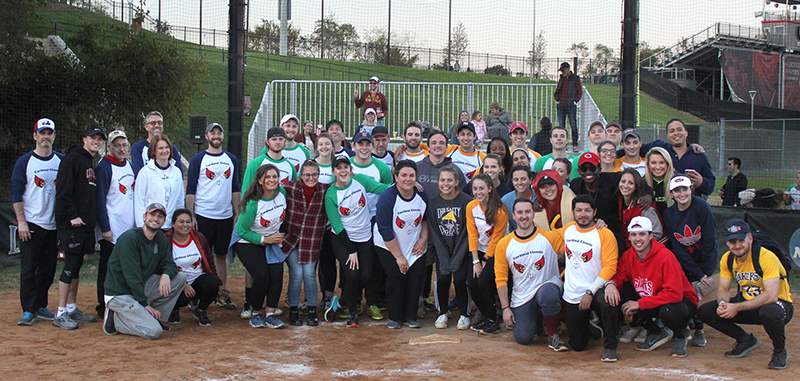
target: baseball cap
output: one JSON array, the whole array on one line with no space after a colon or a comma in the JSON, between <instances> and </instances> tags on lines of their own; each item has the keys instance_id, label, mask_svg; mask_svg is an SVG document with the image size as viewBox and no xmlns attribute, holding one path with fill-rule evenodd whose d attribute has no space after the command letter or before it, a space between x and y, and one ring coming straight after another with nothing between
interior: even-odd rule
<instances>
[{"instance_id":1,"label":"baseball cap","mask_svg":"<svg viewBox=\"0 0 800 381\"><path fill-rule=\"evenodd\" d=\"M592 122L587 130L587 134L591 132L592 128L597 125L599 125L604 131L605 129L605 127L602 122L598 120L599 121L596 121Z\"/></svg>"},{"instance_id":2,"label":"baseball cap","mask_svg":"<svg viewBox=\"0 0 800 381\"><path fill-rule=\"evenodd\" d=\"M373 138L371 134L365 131L362 131L355 135L352 139L352 143L355 144L363 140L367 140L371 142L373 142Z\"/></svg>"},{"instance_id":3,"label":"baseball cap","mask_svg":"<svg viewBox=\"0 0 800 381\"><path fill-rule=\"evenodd\" d=\"M224 132L224 130L222 126L220 124L216 123L210 123L206 128L205 132L207 133L211 132L214 128L219 128L220 130L220 131Z\"/></svg>"},{"instance_id":4,"label":"baseball cap","mask_svg":"<svg viewBox=\"0 0 800 381\"><path fill-rule=\"evenodd\" d=\"M653 232L652 223L647 217L641 216L637 216L632 219L627 228L628 232Z\"/></svg>"},{"instance_id":5,"label":"baseball cap","mask_svg":"<svg viewBox=\"0 0 800 381\"><path fill-rule=\"evenodd\" d=\"M286 135L284 130L280 127L273 127L268 130L267 135L267 139L269 139L275 137L281 137L286 138Z\"/></svg>"},{"instance_id":6,"label":"baseball cap","mask_svg":"<svg viewBox=\"0 0 800 381\"><path fill-rule=\"evenodd\" d=\"M725 236L727 241L734 239L739 239L741 240L745 238L747 234L751 232L749 225L745 221L738 219L734 219L727 222L725 229Z\"/></svg>"},{"instance_id":7,"label":"baseball cap","mask_svg":"<svg viewBox=\"0 0 800 381\"><path fill-rule=\"evenodd\" d=\"M40 118L36 123L35 127L34 132L37 132L43 129L49 129L53 131L55 131L55 126L54 122L50 119L46 118Z\"/></svg>"},{"instance_id":8,"label":"baseball cap","mask_svg":"<svg viewBox=\"0 0 800 381\"><path fill-rule=\"evenodd\" d=\"M370 81L374 81L378 83L380 83L380 79L376 76L372 76L370 79Z\"/></svg>"},{"instance_id":9,"label":"baseball cap","mask_svg":"<svg viewBox=\"0 0 800 381\"><path fill-rule=\"evenodd\" d=\"M474 125L470 122L466 121L468 122L461 122L458 126L456 130L456 134L458 134L462 129L467 128L474 134L475 134L475 129Z\"/></svg>"},{"instance_id":10,"label":"baseball cap","mask_svg":"<svg viewBox=\"0 0 800 381\"><path fill-rule=\"evenodd\" d=\"M686 176L681 175L672 178L669 184L669 190L671 191L679 187L687 187L691 188L691 180Z\"/></svg>"},{"instance_id":11,"label":"baseball cap","mask_svg":"<svg viewBox=\"0 0 800 381\"><path fill-rule=\"evenodd\" d=\"M100 134L104 140L106 137L105 131L102 127L96 126L90 126L86 129L84 137L85 136L86 137L92 136L96 134Z\"/></svg>"},{"instance_id":12,"label":"baseball cap","mask_svg":"<svg viewBox=\"0 0 800 381\"><path fill-rule=\"evenodd\" d=\"M338 157L332 164L332 168L336 168L339 164L346 163L347 165L351 165L351 163L349 159L344 157Z\"/></svg>"},{"instance_id":13,"label":"baseball cap","mask_svg":"<svg viewBox=\"0 0 800 381\"><path fill-rule=\"evenodd\" d=\"M121 130L115 130L108 134L108 138L107 140L112 143L114 139L121 137L127 139L127 136L125 132Z\"/></svg>"},{"instance_id":14,"label":"baseball cap","mask_svg":"<svg viewBox=\"0 0 800 381\"><path fill-rule=\"evenodd\" d=\"M328 121L325 126L325 130L327 131L332 124L338 124L343 130L343 126L344 126L342 122L336 119L332 119Z\"/></svg>"},{"instance_id":15,"label":"baseball cap","mask_svg":"<svg viewBox=\"0 0 800 381\"><path fill-rule=\"evenodd\" d=\"M513 132L516 129L523 129L523 130L527 135L528 131L528 127L524 122L520 121L516 121L511 124L509 129L509 133Z\"/></svg>"},{"instance_id":16,"label":"baseball cap","mask_svg":"<svg viewBox=\"0 0 800 381\"><path fill-rule=\"evenodd\" d=\"M621 130L622 130L621 124L617 121L612 121L608 123L607 124L605 128L607 129L610 127L615 127Z\"/></svg>"},{"instance_id":17,"label":"baseball cap","mask_svg":"<svg viewBox=\"0 0 800 381\"><path fill-rule=\"evenodd\" d=\"M373 138L376 137L384 136L388 136L389 134L388 129L384 126L377 126L373 128L372 133Z\"/></svg>"},{"instance_id":18,"label":"baseball cap","mask_svg":"<svg viewBox=\"0 0 800 381\"><path fill-rule=\"evenodd\" d=\"M545 175L540 179L536 185L538 187L540 187L547 184L558 184L558 181L554 178L548 175Z\"/></svg>"},{"instance_id":19,"label":"baseball cap","mask_svg":"<svg viewBox=\"0 0 800 381\"><path fill-rule=\"evenodd\" d=\"M376 114L376 111L372 108L367 108L364 113L364 115L369 114L369 113Z\"/></svg>"},{"instance_id":20,"label":"baseball cap","mask_svg":"<svg viewBox=\"0 0 800 381\"><path fill-rule=\"evenodd\" d=\"M637 130L633 128L630 128L623 131L622 140L625 141L628 137L633 136L641 140L641 138Z\"/></svg>"},{"instance_id":21,"label":"baseball cap","mask_svg":"<svg viewBox=\"0 0 800 381\"><path fill-rule=\"evenodd\" d=\"M599 155L593 152L586 152L581 155L581 156L579 160L579 166L583 165L585 163L590 163L596 166L599 166L600 160Z\"/></svg>"},{"instance_id":22,"label":"baseball cap","mask_svg":"<svg viewBox=\"0 0 800 381\"><path fill-rule=\"evenodd\" d=\"M298 117L293 114L286 114L281 118L279 126L280 125L282 125L292 119L294 119L299 126L300 122L300 121Z\"/></svg>"},{"instance_id":23,"label":"baseball cap","mask_svg":"<svg viewBox=\"0 0 800 381\"><path fill-rule=\"evenodd\" d=\"M156 210L162 211L166 216L167 214L166 208L161 204L159 203L151 203L146 209L146 213L150 213L151 211Z\"/></svg>"},{"instance_id":24,"label":"baseball cap","mask_svg":"<svg viewBox=\"0 0 800 381\"><path fill-rule=\"evenodd\" d=\"M567 62L562 62L560 66L559 71L563 71L564 69L568 69L570 68L570 64Z\"/></svg>"}]
</instances>

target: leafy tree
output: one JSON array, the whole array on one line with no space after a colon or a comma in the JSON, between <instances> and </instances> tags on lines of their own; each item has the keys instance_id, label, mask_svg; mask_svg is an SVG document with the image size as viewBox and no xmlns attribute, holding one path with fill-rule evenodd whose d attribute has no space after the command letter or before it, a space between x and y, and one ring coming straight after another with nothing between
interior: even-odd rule
<instances>
[{"instance_id":1,"label":"leafy tree","mask_svg":"<svg viewBox=\"0 0 800 381\"><path fill-rule=\"evenodd\" d=\"M464 24L460 22L452 31L450 40L447 45L443 48L443 57L442 66L448 70L451 70L455 62L461 61L469 46L469 41Z\"/></svg>"},{"instance_id":2,"label":"leafy tree","mask_svg":"<svg viewBox=\"0 0 800 381\"><path fill-rule=\"evenodd\" d=\"M536 37L531 50L531 67L534 72L534 76L537 78L542 78L547 76L547 69L543 67L543 63L546 58L547 41L544 36L544 32L542 29Z\"/></svg>"},{"instance_id":3,"label":"leafy tree","mask_svg":"<svg viewBox=\"0 0 800 381\"><path fill-rule=\"evenodd\" d=\"M387 41L386 30L382 29L375 29L366 35L366 54L361 60L365 62L382 63L387 63ZM410 45L410 36L405 36L399 39L393 32L392 41L399 42L389 49L390 59L391 65L407 67L412 67L417 62L419 58L418 54L411 55L410 52L405 51L399 46Z\"/></svg>"},{"instance_id":4,"label":"leafy tree","mask_svg":"<svg viewBox=\"0 0 800 381\"><path fill-rule=\"evenodd\" d=\"M262 24L258 26L252 31L248 32L248 50L271 54L279 54L280 50L280 27L278 23L270 20L262 19ZM288 29L288 54L296 56L300 47L299 41L301 41L300 30L289 24Z\"/></svg>"},{"instance_id":5,"label":"leafy tree","mask_svg":"<svg viewBox=\"0 0 800 381\"><path fill-rule=\"evenodd\" d=\"M496 66L489 67L484 70L484 73L494 75L509 76L511 72L502 65L494 65Z\"/></svg>"},{"instance_id":6,"label":"leafy tree","mask_svg":"<svg viewBox=\"0 0 800 381\"><path fill-rule=\"evenodd\" d=\"M572 70L573 72L577 73L581 67L584 67L584 75L590 74L593 70L586 65L584 65L586 59L590 54L590 50L585 42L578 43L573 43L566 51L578 57L578 67L573 67Z\"/></svg>"},{"instance_id":7,"label":"leafy tree","mask_svg":"<svg viewBox=\"0 0 800 381\"><path fill-rule=\"evenodd\" d=\"M616 58L614 50L602 44L597 44L594 48L594 59L596 63L598 70L601 66L603 69L603 73L608 73L608 68L609 64L614 65L616 64Z\"/></svg>"},{"instance_id":8,"label":"leafy tree","mask_svg":"<svg viewBox=\"0 0 800 381\"><path fill-rule=\"evenodd\" d=\"M338 60L347 60L351 57L357 55L360 47L358 34L354 26L350 24L338 24L332 16L321 20L317 20L315 24L315 29L308 39L312 45L312 49L319 51L324 51L324 58Z\"/></svg>"},{"instance_id":9,"label":"leafy tree","mask_svg":"<svg viewBox=\"0 0 800 381\"><path fill-rule=\"evenodd\" d=\"M658 46L652 47L646 41L642 41L639 45L639 56L640 66L645 67L652 67L664 63L663 60L671 57L671 50L666 50L663 54L655 55L658 53L666 49L666 48L662 46Z\"/></svg>"}]
</instances>

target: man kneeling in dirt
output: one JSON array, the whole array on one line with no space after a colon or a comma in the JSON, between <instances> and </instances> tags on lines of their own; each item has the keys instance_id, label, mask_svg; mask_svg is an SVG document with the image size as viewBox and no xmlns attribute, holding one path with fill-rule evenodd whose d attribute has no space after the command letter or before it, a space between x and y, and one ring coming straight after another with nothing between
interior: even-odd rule
<instances>
[{"instance_id":1,"label":"man kneeling in dirt","mask_svg":"<svg viewBox=\"0 0 800 381\"><path fill-rule=\"evenodd\" d=\"M164 206L154 202L147 207L143 227L129 230L119 237L109 260L107 277L104 284L106 305L103 329L106 334L113 335L120 333L138 336L150 340L159 338L163 331L171 330L158 320L166 321L187 281L185 274L179 272L173 260L168 239L161 230L167 214Z\"/></svg>"}]
</instances>

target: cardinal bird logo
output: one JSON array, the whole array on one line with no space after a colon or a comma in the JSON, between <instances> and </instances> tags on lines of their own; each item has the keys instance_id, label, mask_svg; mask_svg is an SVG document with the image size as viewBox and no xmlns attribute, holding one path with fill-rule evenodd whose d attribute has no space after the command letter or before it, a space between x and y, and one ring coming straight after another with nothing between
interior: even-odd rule
<instances>
[{"instance_id":1,"label":"cardinal bird logo","mask_svg":"<svg viewBox=\"0 0 800 381\"><path fill-rule=\"evenodd\" d=\"M688 247L692 246L698 242L702 237L701 231L701 227L699 225L693 232L688 225L684 225L684 234L682 235L677 232L673 233L676 239L683 245Z\"/></svg>"},{"instance_id":2,"label":"cardinal bird logo","mask_svg":"<svg viewBox=\"0 0 800 381\"><path fill-rule=\"evenodd\" d=\"M340 206L339 210L341 214L345 216L349 216L351 214L351 210L349 208L341 207Z\"/></svg>"},{"instance_id":3,"label":"cardinal bird logo","mask_svg":"<svg viewBox=\"0 0 800 381\"><path fill-rule=\"evenodd\" d=\"M285 208L284 210L280 216L279 219L280 222L284 221L286 213Z\"/></svg>"},{"instance_id":4,"label":"cardinal bird logo","mask_svg":"<svg viewBox=\"0 0 800 381\"><path fill-rule=\"evenodd\" d=\"M130 189L135 191L135 180L131 185Z\"/></svg>"},{"instance_id":5,"label":"cardinal bird logo","mask_svg":"<svg viewBox=\"0 0 800 381\"><path fill-rule=\"evenodd\" d=\"M581 255L580 257L583 262L589 262L592 258L592 250L590 250L582 254Z\"/></svg>"},{"instance_id":6,"label":"cardinal bird logo","mask_svg":"<svg viewBox=\"0 0 800 381\"><path fill-rule=\"evenodd\" d=\"M199 259L198 261L197 261L191 265L192 270L193 269L197 269L201 264Z\"/></svg>"},{"instance_id":7,"label":"cardinal bird logo","mask_svg":"<svg viewBox=\"0 0 800 381\"><path fill-rule=\"evenodd\" d=\"M420 214L413 222L413 223L415 227L419 225L421 221L422 215Z\"/></svg>"},{"instance_id":8,"label":"cardinal bird logo","mask_svg":"<svg viewBox=\"0 0 800 381\"><path fill-rule=\"evenodd\" d=\"M208 179L209 179L213 180L216 176L216 174L212 171L211 171L207 168L206 167L205 173Z\"/></svg>"},{"instance_id":9,"label":"cardinal bird logo","mask_svg":"<svg viewBox=\"0 0 800 381\"><path fill-rule=\"evenodd\" d=\"M231 175L231 170L229 167L223 174L223 176L226 178L224 179L229 179Z\"/></svg>"},{"instance_id":10,"label":"cardinal bird logo","mask_svg":"<svg viewBox=\"0 0 800 381\"><path fill-rule=\"evenodd\" d=\"M122 194L127 194L128 188L126 187L121 183L119 185L119 189Z\"/></svg>"},{"instance_id":11,"label":"cardinal bird logo","mask_svg":"<svg viewBox=\"0 0 800 381\"><path fill-rule=\"evenodd\" d=\"M566 248L565 249L565 253L568 259L571 259L573 255L573 253L568 247Z\"/></svg>"},{"instance_id":12,"label":"cardinal bird logo","mask_svg":"<svg viewBox=\"0 0 800 381\"><path fill-rule=\"evenodd\" d=\"M486 236L491 237L493 234L494 230L494 226L492 226L492 227L488 229L485 233Z\"/></svg>"},{"instance_id":13,"label":"cardinal bird logo","mask_svg":"<svg viewBox=\"0 0 800 381\"><path fill-rule=\"evenodd\" d=\"M513 265L515 270L519 272L520 274L524 273L524 272L526 268L524 265L514 262Z\"/></svg>"},{"instance_id":14,"label":"cardinal bird logo","mask_svg":"<svg viewBox=\"0 0 800 381\"><path fill-rule=\"evenodd\" d=\"M365 206L365 198L363 194L361 194L361 196L358 202L358 205L362 207Z\"/></svg>"},{"instance_id":15,"label":"cardinal bird logo","mask_svg":"<svg viewBox=\"0 0 800 381\"><path fill-rule=\"evenodd\" d=\"M264 219L262 216L260 220L261 226L265 227L265 228L270 226L271 225L271 221Z\"/></svg>"},{"instance_id":16,"label":"cardinal bird logo","mask_svg":"<svg viewBox=\"0 0 800 381\"><path fill-rule=\"evenodd\" d=\"M398 216L396 219L396 225L401 229L402 229L406 226L406 222L401 219Z\"/></svg>"},{"instance_id":17,"label":"cardinal bird logo","mask_svg":"<svg viewBox=\"0 0 800 381\"><path fill-rule=\"evenodd\" d=\"M179 272L183 271L183 268L179 266L176 266L178 271Z\"/></svg>"},{"instance_id":18,"label":"cardinal bird logo","mask_svg":"<svg viewBox=\"0 0 800 381\"><path fill-rule=\"evenodd\" d=\"M534 267L537 271L542 269L545 263L545 260L543 256L541 259L534 263Z\"/></svg>"},{"instance_id":19,"label":"cardinal bird logo","mask_svg":"<svg viewBox=\"0 0 800 381\"><path fill-rule=\"evenodd\" d=\"M37 176L35 176L34 181L35 185L40 188L42 188L46 185L46 181L42 179Z\"/></svg>"},{"instance_id":20,"label":"cardinal bird logo","mask_svg":"<svg viewBox=\"0 0 800 381\"><path fill-rule=\"evenodd\" d=\"M467 179L471 180L478 170L477 169L473 171L466 174Z\"/></svg>"},{"instance_id":21,"label":"cardinal bird logo","mask_svg":"<svg viewBox=\"0 0 800 381\"><path fill-rule=\"evenodd\" d=\"M282 186L286 184L288 180L288 178L283 178L285 179L281 179L280 184L281 186L282 184Z\"/></svg>"}]
</instances>

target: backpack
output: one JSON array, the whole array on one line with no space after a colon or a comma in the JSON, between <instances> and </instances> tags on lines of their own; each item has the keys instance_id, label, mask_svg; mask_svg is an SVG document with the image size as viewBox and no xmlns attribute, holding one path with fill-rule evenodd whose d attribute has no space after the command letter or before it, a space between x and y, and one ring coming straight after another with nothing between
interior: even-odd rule
<instances>
[{"instance_id":1,"label":"backpack","mask_svg":"<svg viewBox=\"0 0 800 381\"><path fill-rule=\"evenodd\" d=\"M758 231L755 231L751 233L753 240L751 251L752 260L754 269L759 277L763 277L763 270L760 264L759 259L761 246L774 253L779 260L781 264L785 269L786 275L780 277L780 279L787 279L788 275L792 268L792 261L780 247L776 241L771 236L766 233ZM727 267L732 273L733 267L734 255L729 254L727 260Z\"/></svg>"}]
</instances>

